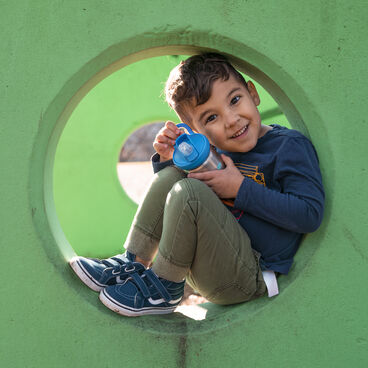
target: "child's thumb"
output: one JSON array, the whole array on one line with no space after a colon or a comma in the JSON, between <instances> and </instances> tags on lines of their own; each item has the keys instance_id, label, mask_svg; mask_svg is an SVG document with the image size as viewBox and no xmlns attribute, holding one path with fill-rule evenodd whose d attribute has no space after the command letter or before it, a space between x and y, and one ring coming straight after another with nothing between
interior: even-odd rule
<instances>
[{"instance_id":1,"label":"child's thumb","mask_svg":"<svg viewBox=\"0 0 368 368\"><path fill-rule=\"evenodd\" d=\"M234 166L233 160L229 157L223 154L221 154L221 156L226 166Z\"/></svg>"}]
</instances>

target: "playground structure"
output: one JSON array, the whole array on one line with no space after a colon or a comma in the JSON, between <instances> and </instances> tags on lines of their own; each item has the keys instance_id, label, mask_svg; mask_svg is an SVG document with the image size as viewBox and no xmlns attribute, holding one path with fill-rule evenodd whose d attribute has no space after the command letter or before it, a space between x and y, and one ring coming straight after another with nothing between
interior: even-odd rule
<instances>
[{"instance_id":1,"label":"playground structure","mask_svg":"<svg viewBox=\"0 0 368 368\"><path fill-rule=\"evenodd\" d=\"M188 1L183 3L142 1L138 3L125 1L34 1L1 4L2 41L5 47L1 55L1 113L0 142L2 163L1 250L1 326L0 359L3 367L94 367L123 365L127 367L149 366L166 367L278 366L283 367L365 367L368 360L367 312L367 248L366 191L362 190L366 177L366 108L362 102L367 92L366 77L367 48L363 45L367 35L367 8L364 1L349 3L338 1L282 2L264 1ZM195 321L176 313L165 317L124 318L114 314L100 304L96 295L81 284L68 268L67 261L76 251L81 254L87 248L75 250L66 238L55 210L53 178L55 154L60 136L75 108L92 88L116 71L142 60L165 55L189 55L204 50L218 50L228 55L238 68L263 86L274 98L292 126L309 136L318 151L326 192L326 212L322 227L304 240L291 273L280 280L281 295L269 300L265 298L244 304L228 307L209 305L204 321ZM125 198L115 178L124 208L115 216L122 232L122 239L111 239L111 251L118 251L135 204ZM130 120L123 124L118 143L139 125L156 119L153 113L140 121ZM156 110L157 118L171 117ZM117 160L120 147L115 146Z\"/></svg>"}]
</instances>

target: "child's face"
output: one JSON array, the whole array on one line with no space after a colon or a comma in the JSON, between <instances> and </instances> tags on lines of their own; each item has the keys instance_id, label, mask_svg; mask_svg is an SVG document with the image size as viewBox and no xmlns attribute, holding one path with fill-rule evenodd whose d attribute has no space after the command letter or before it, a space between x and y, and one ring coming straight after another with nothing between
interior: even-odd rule
<instances>
[{"instance_id":1,"label":"child's face","mask_svg":"<svg viewBox=\"0 0 368 368\"><path fill-rule=\"evenodd\" d=\"M261 126L261 120L259 112L257 108L260 102L258 94L252 82L248 82L248 91L245 86L232 76L226 81L220 80L216 80L213 84L211 96L209 100L203 104L196 106L193 104L184 110L189 119L188 123L196 130L200 133L206 135L213 145L222 150L232 152L247 152L254 148L257 143L258 138L265 134L265 126Z\"/></svg>"}]
</instances>

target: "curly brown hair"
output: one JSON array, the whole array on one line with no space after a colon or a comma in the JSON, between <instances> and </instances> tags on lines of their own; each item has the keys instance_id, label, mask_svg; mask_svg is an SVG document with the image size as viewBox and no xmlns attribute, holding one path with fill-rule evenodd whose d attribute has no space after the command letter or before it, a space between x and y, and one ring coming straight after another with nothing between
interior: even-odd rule
<instances>
[{"instance_id":1,"label":"curly brown hair","mask_svg":"<svg viewBox=\"0 0 368 368\"><path fill-rule=\"evenodd\" d=\"M192 56L182 62L172 70L166 83L165 90L166 101L177 113L181 117L185 116L185 107L194 103L197 106L207 102L211 95L212 87L214 82L219 79L226 81L232 75L247 88L247 84L242 75L233 67L225 56L215 53L205 53Z\"/></svg>"}]
</instances>

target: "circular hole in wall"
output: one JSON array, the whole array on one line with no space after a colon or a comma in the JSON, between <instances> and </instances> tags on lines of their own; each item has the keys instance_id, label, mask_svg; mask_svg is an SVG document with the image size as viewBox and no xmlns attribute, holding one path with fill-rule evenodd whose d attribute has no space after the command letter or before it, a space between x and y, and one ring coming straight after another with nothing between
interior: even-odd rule
<instances>
[{"instance_id":1,"label":"circular hole in wall","mask_svg":"<svg viewBox=\"0 0 368 368\"><path fill-rule=\"evenodd\" d=\"M136 207L141 201L153 174L150 158L154 152L152 144L155 136L162 127L166 119L179 121L164 101L161 93L165 80L171 70L184 56L165 56L140 61L116 72L95 86L75 109L61 135L57 149L54 170L54 187L56 208L63 230L77 254L87 256L105 258L122 252L123 241L133 217ZM264 124L276 123L288 126L287 120L274 100L260 85L255 83L261 99L260 112ZM116 181L111 172L113 161L116 157L118 139L124 136L124 144L119 149L119 158L116 169L118 180L124 191L117 189ZM187 287L185 305L191 305L204 301ZM162 117L160 122L142 124L141 122L158 116ZM193 317L193 313L182 308L183 312ZM197 309L197 315L203 316L203 310Z\"/></svg>"},{"instance_id":2,"label":"circular hole in wall","mask_svg":"<svg viewBox=\"0 0 368 368\"><path fill-rule=\"evenodd\" d=\"M154 58L144 59L129 65L104 79L90 91L73 112L58 143L54 168L54 196L56 208L62 229L76 252L81 255L100 257L107 257L122 251L122 244L137 207L121 189L116 173L116 160L121 148L121 144L132 131L147 121L168 120L176 120L175 115L165 104L160 94L169 70L179 62L180 56L165 56ZM258 86L262 101L260 109L265 123L274 122L289 126L277 103L270 97L262 97L262 88ZM258 310L264 301L258 300L247 304L245 315L241 305L226 308L213 305L206 306L209 313L205 319L212 320L224 314L235 316L241 308L241 318ZM272 81L250 66L253 76L260 73L260 80L265 80L273 89L280 102L289 109L289 115L297 116L295 127L304 126L295 108ZM124 72L123 82L115 83L113 87L109 86L114 77ZM265 108L264 100L271 98L273 104L272 108ZM83 236L91 234L92 229L102 236L91 235L91 242ZM170 67L162 73L163 60L167 60ZM238 59L234 60L245 69L250 65ZM68 209L70 216L65 211L64 203L73 203L73 207ZM120 235L113 237L109 236L111 228ZM160 81L151 79L152 76L161 76ZM155 108L151 109L151 101L155 101ZM101 94L107 96L107 100L101 99ZM147 67L149 61L157 61L151 65ZM169 318L167 328L174 319ZM156 329L156 323L153 319L152 326ZM154 92L153 98L147 91ZM88 119L82 118L85 112ZM74 178L68 183L64 180ZM129 115L133 112L139 115ZM83 222L88 222L87 227ZM117 117L113 118L114 113Z\"/></svg>"},{"instance_id":3,"label":"circular hole in wall","mask_svg":"<svg viewBox=\"0 0 368 368\"><path fill-rule=\"evenodd\" d=\"M54 165L54 197L56 210L62 229L75 252L80 255L105 258L123 251L124 236L128 231L137 207L138 198L132 191L143 193L145 184L152 174L147 163L136 164L134 170L132 160L142 162L143 158L140 154L143 147L149 147L148 159L152 152L152 142L161 121L170 120L178 122L176 115L167 105L162 95L163 86L171 69L187 56L162 56L143 60L127 66L110 75L94 87L80 102L74 110L65 126L57 146ZM275 123L287 125L287 121L274 99L256 82L261 98L260 112L265 124ZM132 141L135 131L147 136L142 144L134 144L125 154L126 164L119 165L119 176L117 176L116 161L122 154L122 143ZM156 122L150 135L145 127L151 121ZM130 189L121 191L120 182L130 183ZM135 172L143 171L139 185L133 186L137 182ZM141 158L134 160L134 155Z\"/></svg>"}]
</instances>

